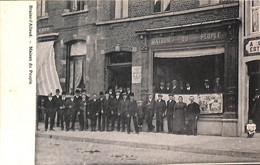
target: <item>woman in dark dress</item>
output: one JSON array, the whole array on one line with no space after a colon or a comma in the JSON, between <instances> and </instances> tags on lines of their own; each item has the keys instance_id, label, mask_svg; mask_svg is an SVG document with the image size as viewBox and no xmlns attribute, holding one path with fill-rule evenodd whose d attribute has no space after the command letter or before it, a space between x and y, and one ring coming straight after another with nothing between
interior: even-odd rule
<instances>
[{"instance_id":1,"label":"woman in dark dress","mask_svg":"<svg viewBox=\"0 0 260 165\"><path fill-rule=\"evenodd\" d=\"M181 96L179 96L178 100L179 102L175 104L174 111L174 116L173 129L174 133L179 134L184 132L185 124L185 115L186 107L187 107L186 103L183 102L183 97Z\"/></svg>"}]
</instances>

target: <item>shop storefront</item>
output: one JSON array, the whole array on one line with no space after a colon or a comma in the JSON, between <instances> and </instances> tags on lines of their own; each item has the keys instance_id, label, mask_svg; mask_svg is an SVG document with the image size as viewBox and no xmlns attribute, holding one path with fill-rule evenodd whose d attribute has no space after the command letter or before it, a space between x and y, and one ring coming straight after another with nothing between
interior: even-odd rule
<instances>
[{"instance_id":1,"label":"shop storefront","mask_svg":"<svg viewBox=\"0 0 260 165\"><path fill-rule=\"evenodd\" d=\"M171 27L162 29L149 29L138 32L146 45L143 49L143 53L147 55L149 63L147 79L142 78L147 85L149 92L154 92L156 97L158 93L163 93L164 99L168 101L168 93L172 93L172 91L166 90L167 86L172 89L175 80L179 88L178 92L174 92L176 101L178 96L184 96L184 102L189 103L188 99L192 94L195 98L195 101L201 105L201 109L200 118L198 122L198 134L232 136L237 136L237 117L238 71L238 44L237 40L238 36L238 28L239 20L229 20L212 22L208 22L198 25L188 25L184 27ZM165 90L160 90L161 82L164 82ZM190 85L188 88L193 90L186 90L186 84ZM207 81L207 87L205 91L205 81Z\"/></svg>"}]
</instances>

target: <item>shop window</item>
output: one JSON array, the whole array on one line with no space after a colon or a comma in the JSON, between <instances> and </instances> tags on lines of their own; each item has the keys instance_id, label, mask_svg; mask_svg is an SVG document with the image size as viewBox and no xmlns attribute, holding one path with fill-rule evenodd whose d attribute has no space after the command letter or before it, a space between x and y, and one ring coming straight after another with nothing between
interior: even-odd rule
<instances>
[{"instance_id":1,"label":"shop window","mask_svg":"<svg viewBox=\"0 0 260 165\"><path fill-rule=\"evenodd\" d=\"M37 17L43 17L48 16L48 13L46 12L47 10L46 11L47 5L47 1L45 0L41 0L37 1Z\"/></svg>"},{"instance_id":2,"label":"shop window","mask_svg":"<svg viewBox=\"0 0 260 165\"><path fill-rule=\"evenodd\" d=\"M170 0L155 0L154 3L154 10L155 14L156 12L160 12L169 11L170 9Z\"/></svg>"},{"instance_id":3,"label":"shop window","mask_svg":"<svg viewBox=\"0 0 260 165\"><path fill-rule=\"evenodd\" d=\"M79 88L81 89L85 88L85 68L84 70L86 63L85 61L86 57L86 42L84 41L76 41L78 42L73 42L68 45L68 57L67 62L68 60L67 71L67 84L68 92L72 92L76 90L75 89Z\"/></svg>"},{"instance_id":4,"label":"shop window","mask_svg":"<svg viewBox=\"0 0 260 165\"><path fill-rule=\"evenodd\" d=\"M178 90L173 93L182 94L184 93L189 94L216 93L222 93L224 85L224 54L219 54L217 55L211 55L195 57L182 57L178 58L160 57L154 57L153 84L155 88L155 92L159 92L161 86L164 86L164 92L162 92L167 94L166 87L170 87L171 90L167 92L171 92L176 85ZM189 92L185 90L188 85L192 88ZM205 88L206 85L210 88L207 91ZM207 80L207 83L205 86L205 80ZM161 84L162 81L165 84Z\"/></svg>"},{"instance_id":5,"label":"shop window","mask_svg":"<svg viewBox=\"0 0 260 165\"><path fill-rule=\"evenodd\" d=\"M75 0L71 0L73 1L68 1L68 5L67 3L68 7L66 8L68 8L70 12L80 11L81 10L85 10L86 6L85 1Z\"/></svg>"},{"instance_id":6,"label":"shop window","mask_svg":"<svg viewBox=\"0 0 260 165\"><path fill-rule=\"evenodd\" d=\"M260 16L259 18L260 12L260 0L252 0L251 9L251 15L252 13L251 20L251 26L252 32L259 32L260 30L259 21L260 23Z\"/></svg>"},{"instance_id":7,"label":"shop window","mask_svg":"<svg viewBox=\"0 0 260 165\"><path fill-rule=\"evenodd\" d=\"M219 4L219 0L199 0L200 6L210 5L214 5Z\"/></svg>"},{"instance_id":8,"label":"shop window","mask_svg":"<svg viewBox=\"0 0 260 165\"><path fill-rule=\"evenodd\" d=\"M128 0L115 0L115 19L125 18L128 17Z\"/></svg>"}]
</instances>

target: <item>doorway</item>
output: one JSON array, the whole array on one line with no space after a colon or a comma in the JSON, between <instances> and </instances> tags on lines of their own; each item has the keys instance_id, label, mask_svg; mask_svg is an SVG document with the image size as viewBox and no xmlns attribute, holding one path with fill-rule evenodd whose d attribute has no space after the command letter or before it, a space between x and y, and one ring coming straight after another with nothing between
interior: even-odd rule
<instances>
[{"instance_id":1,"label":"doorway","mask_svg":"<svg viewBox=\"0 0 260 165\"><path fill-rule=\"evenodd\" d=\"M115 87L116 86L125 88L129 87L131 88L131 77L132 57L132 53L130 52L122 51L120 52L115 52L107 53L106 56L106 65L107 71L106 80L107 84L105 86L106 89Z\"/></svg>"},{"instance_id":2,"label":"doorway","mask_svg":"<svg viewBox=\"0 0 260 165\"><path fill-rule=\"evenodd\" d=\"M249 119L253 119L255 124L257 125L257 132L260 132L260 60L258 61L247 62L248 67L249 81L249 115L248 113Z\"/></svg>"}]
</instances>

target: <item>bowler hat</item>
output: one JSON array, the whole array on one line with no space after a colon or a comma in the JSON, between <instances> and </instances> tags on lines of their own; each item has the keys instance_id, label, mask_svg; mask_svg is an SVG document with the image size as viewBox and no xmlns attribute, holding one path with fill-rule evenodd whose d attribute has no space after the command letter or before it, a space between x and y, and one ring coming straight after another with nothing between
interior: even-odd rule
<instances>
[{"instance_id":1,"label":"bowler hat","mask_svg":"<svg viewBox=\"0 0 260 165\"><path fill-rule=\"evenodd\" d=\"M75 93L80 93L80 91L81 90L77 89L76 88Z\"/></svg>"},{"instance_id":2,"label":"bowler hat","mask_svg":"<svg viewBox=\"0 0 260 165\"><path fill-rule=\"evenodd\" d=\"M158 94L158 97L163 97L163 95L162 94Z\"/></svg>"},{"instance_id":3,"label":"bowler hat","mask_svg":"<svg viewBox=\"0 0 260 165\"><path fill-rule=\"evenodd\" d=\"M117 93L120 93L120 90L118 89L114 91Z\"/></svg>"},{"instance_id":4,"label":"bowler hat","mask_svg":"<svg viewBox=\"0 0 260 165\"><path fill-rule=\"evenodd\" d=\"M131 97L132 96L133 98L134 94L135 93L130 93L129 96Z\"/></svg>"},{"instance_id":5,"label":"bowler hat","mask_svg":"<svg viewBox=\"0 0 260 165\"><path fill-rule=\"evenodd\" d=\"M56 89L56 93L59 92L61 91L58 89Z\"/></svg>"},{"instance_id":6,"label":"bowler hat","mask_svg":"<svg viewBox=\"0 0 260 165\"><path fill-rule=\"evenodd\" d=\"M101 91L100 93L99 91L99 95L103 95L105 94Z\"/></svg>"}]
</instances>

